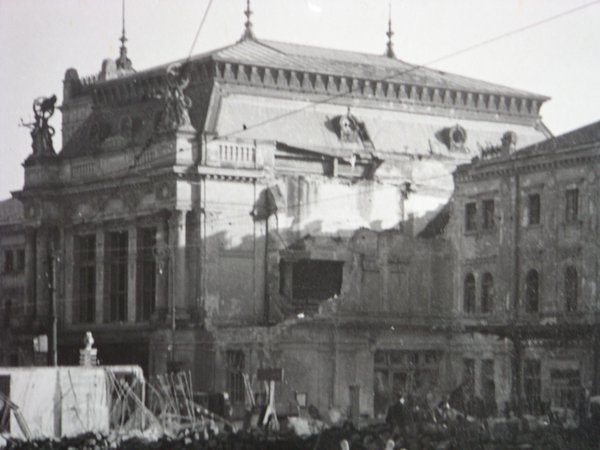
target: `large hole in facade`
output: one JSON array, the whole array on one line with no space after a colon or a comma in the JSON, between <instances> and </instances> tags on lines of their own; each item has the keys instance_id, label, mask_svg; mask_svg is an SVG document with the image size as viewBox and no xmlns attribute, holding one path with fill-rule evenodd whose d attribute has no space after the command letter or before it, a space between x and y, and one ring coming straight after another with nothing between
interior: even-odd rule
<instances>
[{"instance_id":1,"label":"large hole in facade","mask_svg":"<svg viewBox=\"0 0 600 450\"><path fill-rule=\"evenodd\" d=\"M290 261L281 260L280 265L280 293L288 298L295 306L300 308L309 307L316 307L319 302L340 294L343 277L343 267L344 263L340 261L301 259L302 260Z\"/></svg>"}]
</instances>

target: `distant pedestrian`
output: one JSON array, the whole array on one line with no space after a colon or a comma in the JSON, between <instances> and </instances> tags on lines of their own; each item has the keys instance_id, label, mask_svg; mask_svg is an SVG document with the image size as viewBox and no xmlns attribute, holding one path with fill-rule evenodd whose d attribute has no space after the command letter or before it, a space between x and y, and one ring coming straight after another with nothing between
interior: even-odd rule
<instances>
[{"instance_id":1,"label":"distant pedestrian","mask_svg":"<svg viewBox=\"0 0 600 450\"><path fill-rule=\"evenodd\" d=\"M403 434L405 433L405 429L408 424L409 417L409 413L405 397L399 393L394 404L389 407L386 418L386 422L392 431L392 432L397 431Z\"/></svg>"}]
</instances>

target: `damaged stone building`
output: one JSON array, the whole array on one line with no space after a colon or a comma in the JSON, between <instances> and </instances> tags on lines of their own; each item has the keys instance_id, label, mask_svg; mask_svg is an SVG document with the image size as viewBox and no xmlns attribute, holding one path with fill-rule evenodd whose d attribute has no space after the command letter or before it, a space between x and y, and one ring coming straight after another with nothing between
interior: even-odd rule
<instances>
[{"instance_id":1,"label":"damaged stone building","mask_svg":"<svg viewBox=\"0 0 600 450\"><path fill-rule=\"evenodd\" d=\"M502 403L522 397L525 409L536 412L544 404L567 408L576 408L583 388L596 395L599 391L599 301L600 183L600 123L596 123L515 151L514 136L506 135L501 145L487 149L470 164L459 166L454 176L455 191L450 208L452 212L444 234L452 244L453 310L460 312L461 326L475 342L468 344L463 363L466 377L481 381L478 392L485 396L487 372L493 374L496 381L496 398Z\"/></svg>"},{"instance_id":2,"label":"damaged stone building","mask_svg":"<svg viewBox=\"0 0 600 450\"><path fill-rule=\"evenodd\" d=\"M279 408L291 407L298 396L321 409L354 407L362 414L382 414L393 390L447 391L463 381L463 363L480 341L490 359L505 351L483 333L463 334L455 326L471 319L459 306L465 258L475 258L440 230L456 228L458 197L449 205L455 168L505 140L527 147L551 137L538 112L547 97L409 64L396 58L390 49L382 56L256 39L249 23L241 40L233 45L152 69L134 71L124 44L117 60L104 60L100 73L82 78L74 68L66 71L61 105L63 145L61 150L35 151L25 162L25 185L13 195L23 204L23 302L16 308L29 335L48 334L53 318L58 322L58 362L74 364L84 331L93 331L102 364L140 364L148 376L175 367L191 370L197 391L228 391L236 408L244 407L244 373L255 387L257 368L283 368L285 380L277 386ZM479 353L467 370L506 376ZM23 343L19 364L34 360L31 347Z\"/></svg>"}]
</instances>

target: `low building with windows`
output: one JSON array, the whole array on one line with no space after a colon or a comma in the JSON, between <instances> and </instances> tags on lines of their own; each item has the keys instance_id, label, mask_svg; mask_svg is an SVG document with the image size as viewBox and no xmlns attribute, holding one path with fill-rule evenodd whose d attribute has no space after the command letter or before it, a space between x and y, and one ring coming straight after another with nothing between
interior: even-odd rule
<instances>
[{"instance_id":1,"label":"low building with windows","mask_svg":"<svg viewBox=\"0 0 600 450\"><path fill-rule=\"evenodd\" d=\"M26 331L30 324L24 315L25 283L25 239L22 228L23 222L23 213L22 204L14 199L0 201L0 365L16 365L30 363L33 359L33 350L32 335Z\"/></svg>"},{"instance_id":2,"label":"low building with windows","mask_svg":"<svg viewBox=\"0 0 600 450\"><path fill-rule=\"evenodd\" d=\"M469 344L474 357L464 360L466 377L486 378L484 372L492 370L502 388L496 397L504 402L521 396L527 409L534 410L544 403L559 407L575 407L581 386L598 394L599 366L598 356L600 260L600 122L573 131L518 150L511 144L517 136L506 135L501 146L486 149L471 164L459 166L454 174L455 190L451 207L453 211L445 234L453 245L453 263L454 309L463 328L481 341L482 348ZM485 396L483 382L476 385L475 391ZM495 363L494 369L484 368L490 359Z\"/></svg>"}]
</instances>

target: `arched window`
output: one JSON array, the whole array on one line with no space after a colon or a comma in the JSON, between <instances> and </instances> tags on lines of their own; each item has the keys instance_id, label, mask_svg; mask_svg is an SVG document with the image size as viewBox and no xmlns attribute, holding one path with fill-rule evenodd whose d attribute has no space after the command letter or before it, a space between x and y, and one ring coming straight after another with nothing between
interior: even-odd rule
<instances>
[{"instance_id":1,"label":"arched window","mask_svg":"<svg viewBox=\"0 0 600 450\"><path fill-rule=\"evenodd\" d=\"M536 270L532 269L527 273L526 282L526 290L525 294L526 298L526 312L537 312L539 309L539 275Z\"/></svg>"},{"instance_id":2,"label":"arched window","mask_svg":"<svg viewBox=\"0 0 600 450\"><path fill-rule=\"evenodd\" d=\"M475 312L476 288L474 275L472 273L468 273L465 277L464 282L464 303L463 308L464 312L469 313Z\"/></svg>"},{"instance_id":3,"label":"arched window","mask_svg":"<svg viewBox=\"0 0 600 450\"><path fill-rule=\"evenodd\" d=\"M573 312L577 310L578 288L578 276L576 268L572 266L568 266L565 270L564 275L564 291L566 306L566 310L569 312Z\"/></svg>"},{"instance_id":4,"label":"arched window","mask_svg":"<svg viewBox=\"0 0 600 450\"><path fill-rule=\"evenodd\" d=\"M482 313L488 313L492 312L493 308L493 283L494 285L493 277L490 272L486 272L482 277L481 294L481 309Z\"/></svg>"}]
</instances>

